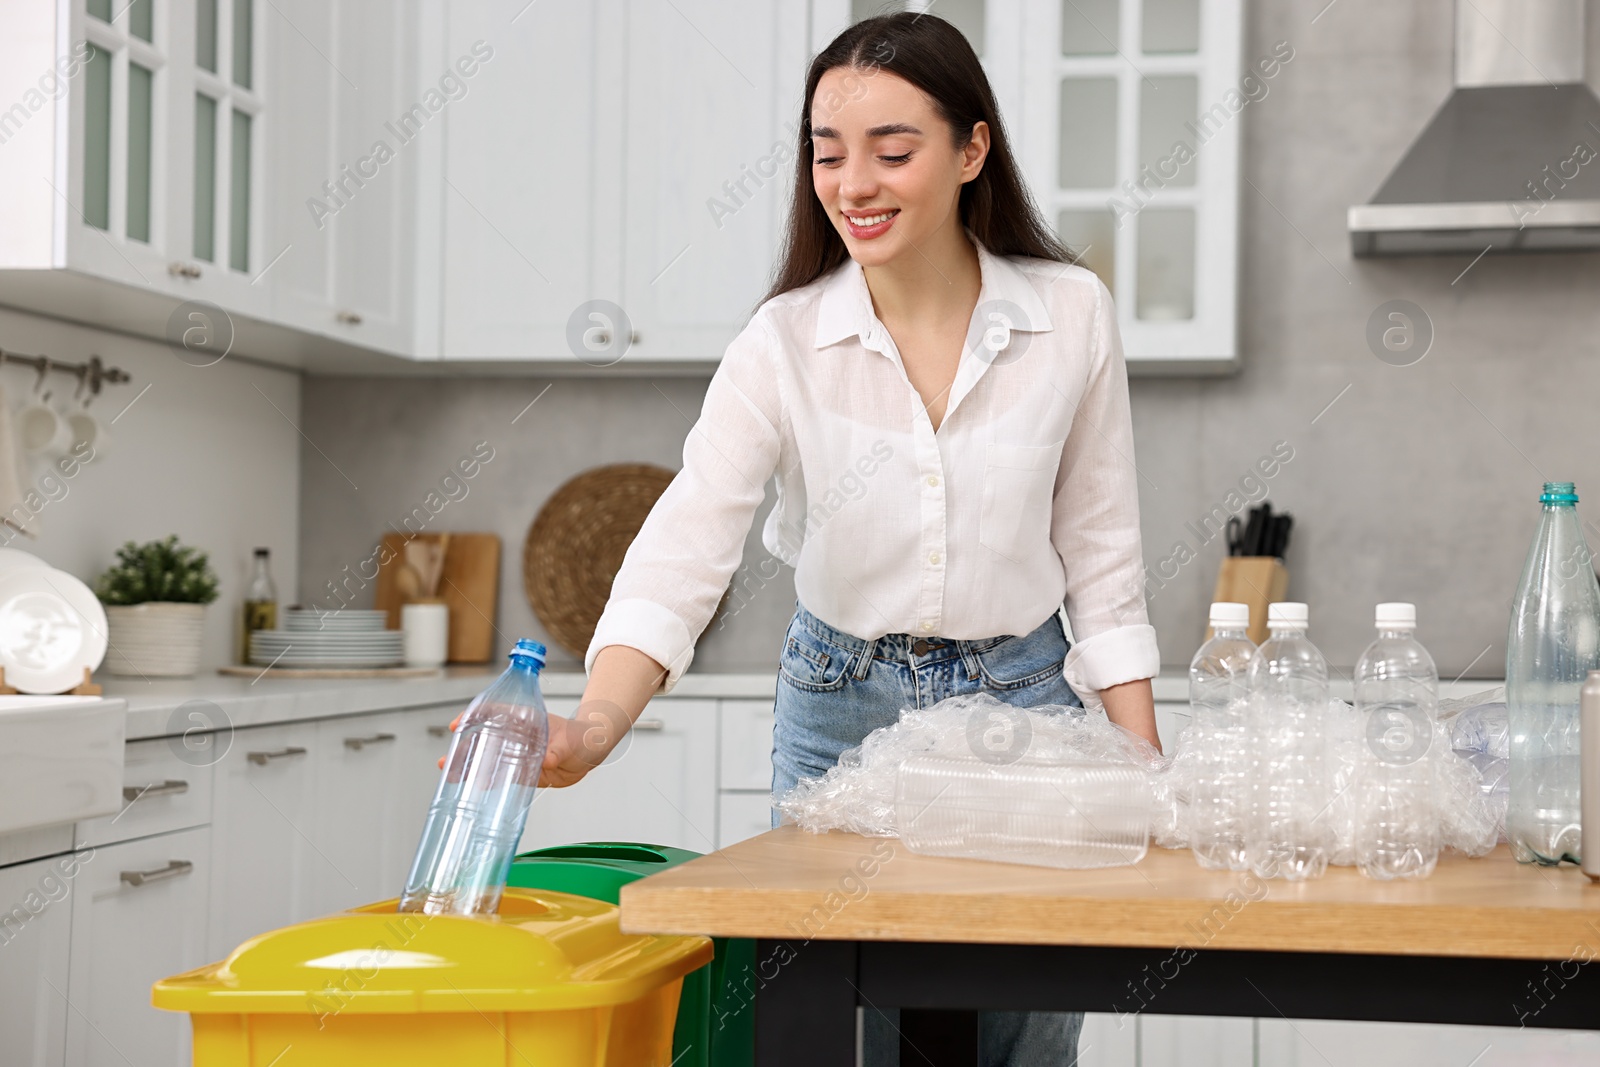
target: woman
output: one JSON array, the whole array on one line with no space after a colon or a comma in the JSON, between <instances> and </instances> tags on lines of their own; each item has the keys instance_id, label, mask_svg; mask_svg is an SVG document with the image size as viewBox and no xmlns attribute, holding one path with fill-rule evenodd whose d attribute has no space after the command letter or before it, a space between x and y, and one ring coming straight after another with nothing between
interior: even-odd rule
<instances>
[{"instance_id":1,"label":"woman","mask_svg":"<svg viewBox=\"0 0 1600 1067\"><path fill-rule=\"evenodd\" d=\"M1110 719L1157 744L1150 681L1160 663L1145 607L1126 373L1110 294L1091 272L1076 266L1037 214L1021 182L982 66L961 34L939 17L903 13L865 20L842 33L810 65L785 253L772 290L725 353L684 450L684 463L628 551L585 659L588 684L575 720L555 719L541 785L571 785L602 759L655 693L675 686L734 571L768 479L777 473L779 502L762 529L767 548L796 569L797 607L781 648L773 754L773 793L823 772L874 729L952 695L986 691L1015 706L1075 704L1094 693ZM1021 1065L1074 1063L1081 1013L984 1012L981 1025L985 1063ZM868 1024L868 1064L892 1061L894 1011ZM1068 644L1059 613L1063 605L1078 643Z\"/></svg>"}]
</instances>

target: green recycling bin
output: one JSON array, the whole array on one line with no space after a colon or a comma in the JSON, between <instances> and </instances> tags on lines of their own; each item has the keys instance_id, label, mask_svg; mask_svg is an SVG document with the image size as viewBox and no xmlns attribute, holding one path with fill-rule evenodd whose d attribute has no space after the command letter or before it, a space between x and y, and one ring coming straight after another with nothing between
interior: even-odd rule
<instances>
[{"instance_id":1,"label":"green recycling bin","mask_svg":"<svg viewBox=\"0 0 1600 1067\"><path fill-rule=\"evenodd\" d=\"M746 981L755 971L754 940L715 938L713 961L684 977L673 1037L674 1067L753 1067L754 1017ZM569 893L617 905L622 885L698 857L699 852L643 843L600 841L554 846L522 853L513 860L507 885Z\"/></svg>"}]
</instances>

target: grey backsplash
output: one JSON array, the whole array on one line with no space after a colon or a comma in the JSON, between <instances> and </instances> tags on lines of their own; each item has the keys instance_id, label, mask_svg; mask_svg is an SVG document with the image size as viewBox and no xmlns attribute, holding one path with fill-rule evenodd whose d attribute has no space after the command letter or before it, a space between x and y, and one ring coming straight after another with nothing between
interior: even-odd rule
<instances>
[{"instance_id":1,"label":"grey backsplash","mask_svg":"<svg viewBox=\"0 0 1600 1067\"><path fill-rule=\"evenodd\" d=\"M1312 634L1338 672L1347 672L1369 639L1373 603L1391 598L1416 601L1423 639L1446 678L1502 675L1507 611L1537 519L1542 480L1576 480L1583 512L1600 519L1600 452L1595 449L1600 379L1600 254L1487 256L1470 267L1472 256L1355 261L1344 230L1345 208L1366 200L1447 93L1450 82L1450 4L1434 0L1417 5L1345 4L1310 22L1303 6L1253 4L1247 61L1287 39L1297 52L1260 100L1247 106L1241 218L1240 375L1225 379L1135 379L1132 390L1145 559L1151 569L1195 551L1148 601L1166 664L1186 665L1200 638L1223 545L1220 537L1202 545L1187 526L1222 501L1279 441L1290 444L1294 457L1266 484L1274 508L1295 514L1289 595L1312 605ZM632 460L679 467L683 441L704 395L705 380L600 378L556 380L535 406L516 417L548 382L538 379L437 381L307 378L303 398L304 432L316 447L302 449L301 596L315 601L342 569L369 557L378 536L420 503L476 441L489 441L496 455L428 528L496 531L506 543L498 620L502 648L521 635L544 636L522 592L520 548L539 505L565 480L591 466ZM747 540L744 570L754 591L723 626L714 621L699 643L694 670L772 670L794 600L791 570L773 571L758 536L771 487ZM1424 308L1436 335L1420 363L1398 368L1375 359L1364 337L1373 310L1396 298ZM578 661L551 647L558 667Z\"/></svg>"}]
</instances>

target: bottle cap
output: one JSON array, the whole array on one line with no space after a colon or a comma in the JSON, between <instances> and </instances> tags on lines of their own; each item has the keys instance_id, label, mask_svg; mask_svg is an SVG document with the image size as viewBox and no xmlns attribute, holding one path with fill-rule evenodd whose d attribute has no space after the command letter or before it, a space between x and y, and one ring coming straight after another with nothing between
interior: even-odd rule
<instances>
[{"instance_id":1,"label":"bottle cap","mask_svg":"<svg viewBox=\"0 0 1600 1067\"><path fill-rule=\"evenodd\" d=\"M535 670L543 667L546 662L547 649L542 643L528 639L520 639L516 643L508 657L514 660L523 658L532 660Z\"/></svg>"},{"instance_id":2,"label":"bottle cap","mask_svg":"<svg viewBox=\"0 0 1600 1067\"><path fill-rule=\"evenodd\" d=\"M1308 626L1308 606L1301 602L1279 602L1268 605L1268 626L1303 627Z\"/></svg>"},{"instance_id":3,"label":"bottle cap","mask_svg":"<svg viewBox=\"0 0 1600 1067\"><path fill-rule=\"evenodd\" d=\"M1414 604L1403 602L1387 602L1376 605L1375 618L1376 626L1381 629L1392 628L1414 628L1416 624L1416 610Z\"/></svg>"},{"instance_id":4,"label":"bottle cap","mask_svg":"<svg viewBox=\"0 0 1600 1067\"><path fill-rule=\"evenodd\" d=\"M1249 628L1249 608L1247 604L1231 602L1213 602L1210 607L1209 622L1213 629L1232 629Z\"/></svg>"},{"instance_id":5,"label":"bottle cap","mask_svg":"<svg viewBox=\"0 0 1600 1067\"><path fill-rule=\"evenodd\" d=\"M270 557L270 549L263 547L258 547L254 549L254 555L257 557Z\"/></svg>"},{"instance_id":6,"label":"bottle cap","mask_svg":"<svg viewBox=\"0 0 1600 1067\"><path fill-rule=\"evenodd\" d=\"M1574 483L1562 482L1545 482L1543 487L1540 499L1541 504L1577 504L1578 498Z\"/></svg>"}]
</instances>

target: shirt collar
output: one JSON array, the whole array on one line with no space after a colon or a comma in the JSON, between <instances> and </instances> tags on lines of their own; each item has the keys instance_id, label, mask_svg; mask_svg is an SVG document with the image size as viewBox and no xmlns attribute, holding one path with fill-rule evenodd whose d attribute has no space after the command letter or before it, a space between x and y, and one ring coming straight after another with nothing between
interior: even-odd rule
<instances>
[{"instance_id":1,"label":"shirt collar","mask_svg":"<svg viewBox=\"0 0 1600 1067\"><path fill-rule=\"evenodd\" d=\"M827 278L819 303L814 347L821 348L851 336L865 336L875 317L861 264L848 257ZM965 231L977 249L981 278L978 306L991 302L1020 309L1020 316L1014 311L1007 317L1018 320L1010 323L1010 328L1042 333L1053 328L1044 304L1027 275L1006 257L993 254L966 227Z\"/></svg>"}]
</instances>

